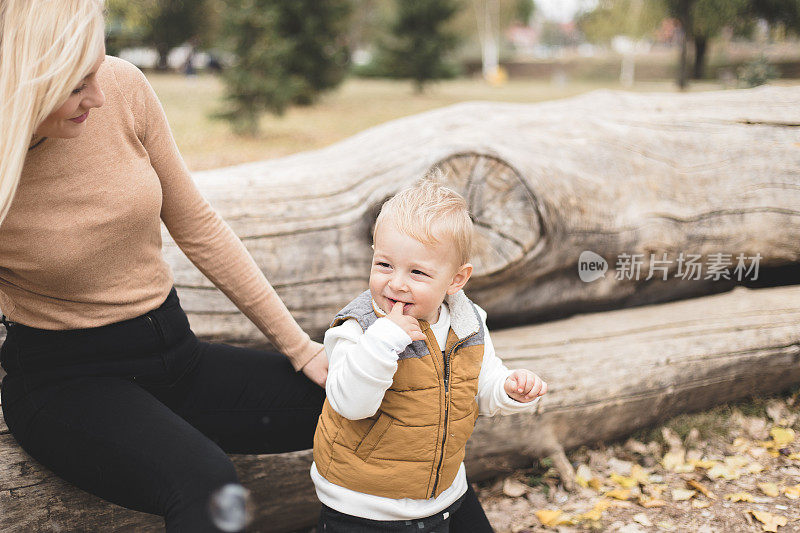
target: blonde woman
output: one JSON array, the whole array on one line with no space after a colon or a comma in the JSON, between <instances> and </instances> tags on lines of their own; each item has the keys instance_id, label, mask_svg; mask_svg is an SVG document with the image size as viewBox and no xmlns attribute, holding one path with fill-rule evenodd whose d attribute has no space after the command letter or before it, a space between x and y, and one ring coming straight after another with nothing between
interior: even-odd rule
<instances>
[{"instance_id":1,"label":"blonde woman","mask_svg":"<svg viewBox=\"0 0 800 533\"><path fill-rule=\"evenodd\" d=\"M101 0L0 0L0 261L0 305L8 333L0 355L6 375L2 385L2 407L10 432L29 454L63 478L92 493L123 506L165 516L167 531L218 531L209 512L209 497L221 487L239 482L227 453L267 453L309 448L324 396L327 361L323 348L300 329L236 236L198 193L179 154L160 105L146 79L133 65L105 55L103 9ZM267 336L282 354L201 342L192 334L172 285L172 274L161 253L161 221L187 255Z\"/></svg>"},{"instance_id":2,"label":"blonde woman","mask_svg":"<svg viewBox=\"0 0 800 533\"><path fill-rule=\"evenodd\" d=\"M0 307L8 334L0 355L6 375L2 383L2 409L11 433L29 454L63 478L92 493L123 506L164 516L168 531L204 532L220 530L209 512L210 497L222 487L239 483L227 453L269 453L310 448L323 401L328 364L324 350L301 330L232 231L198 193L174 143L160 103L142 73L122 60L105 56L102 0L0 0L0 207ZM200 342L190 330L161 251L160 222L199 269L269 338L282 354ZM455 517L453 531L492 531L474 493L471 488Z\"/></svg>"}]
</instances>

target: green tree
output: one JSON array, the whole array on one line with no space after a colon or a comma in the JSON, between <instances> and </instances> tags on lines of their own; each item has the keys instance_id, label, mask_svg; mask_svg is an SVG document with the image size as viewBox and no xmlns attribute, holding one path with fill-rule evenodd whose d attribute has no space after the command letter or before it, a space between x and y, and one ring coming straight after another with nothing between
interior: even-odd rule
<instances>
[{"instance_id":1,"label":"green tree","mask_svg":"<svg viewBox=\"0 0 800 533\"><path fill-rule=\"evenodd\" d=\"M800 33L800 0L750 0L748 7L748 11L752 16L765 19L772 24L782 24L789 30L795 33Z\"/></svg>"},{"instance_id":2,"label":"green tree","mask_svg":"<svg viewBox=\"0 0 800 533\"><path fill-rule=\"evenodd\" d=\"M379 42L375 61L380 72L385 75L401 78L409 78L414 81L417 92L423 91L426 83L436 79L448 78L456 75L457 68L446 59L454 51L459 41L457 36L447 25L462 6L459 0L398 0L396 18L390 27L391 35Z\"/></svg>"},{"instance_id":3,"label":"green tree","mask_svg":"<svg viewBox=\"0 0 800 533\"><path fill-rule=\"evenodd\" d=\"M345 76L349 61L349 49L346 40L351 3L347 0L230 0L222 24L223 40L236 58L235 64L223 72L226 89L226 110L217 115L230 121L237 132L253 135L257 133L260 114L265 110L281 115L290 104L308 105L314 102L319 93L337 86Z\"/></svg>"},{"instance_id":4,"label":"green tree","mask_svg":"<svg viewBox=\"0 0 800 533\"><path fill-rule=\"evenodd\" d=\"M530 23L531 19L536 11L536 6L534 0L516 0L514 18L519 22L526 25Z\"/></svg>"},{"instance_id":5,"label":"green tree","mask_svg":"<svg viewBox=\"0 0 800 533\"><path fill-rule=\"evenodd\" d=\"M624 35L634 39L638 39L651 35L666 15L666 10L661 2L650 0L600 0L594 9L579 15L577 22L579 28L589 42L600 43L608 43L614 37L618 35Z\"/></svg>"},{"instance_id":6,"label":"green tree","mask_svg":"<svg viewBox=\"0 0 800 533\"><path fill-rule=\"evenodd\" d=\"M141 44L153 46L159 54L158 69L167 69L167 58L171 49L192 39L202 39L207 31L209 16L207 0L141 0L137 2L126 0L107 0L110 38L113 48L133 44L137 40Z\"/></svg>"}]
</instances>

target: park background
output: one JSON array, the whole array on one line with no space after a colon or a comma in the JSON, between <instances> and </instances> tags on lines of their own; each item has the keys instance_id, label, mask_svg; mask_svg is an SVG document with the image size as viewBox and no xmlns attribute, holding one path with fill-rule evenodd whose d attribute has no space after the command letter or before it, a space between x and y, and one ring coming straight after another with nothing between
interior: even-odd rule
<instances>
[{"instance_id":1,"label":"park background","mask_svg":"<svg viewBox=\"0 0 800 533\"><path fill-rule=\"evenodd\" d=\"M163 104L183 156L192 171L279 157L325 146L392 119L464 101L478 100L529 103L569 97L598 89L671 92L680 91L732 90L764 84L795 85L800 74L800 2L773 0L612 0L584 1L530 0L435 1L345 0L338 1L186 0L129 2L109 0L108 50L143 67ZM479 486L479 493L497 531L594 530L633 533L640 531L799 531L800 478L793 432L799 429L798 389L669 419L663 426L642 430L626 442L601 443L569 452L581 487L567 493L547 459ZM720 457L703 478L689 483L679 470L689 465L699 470L707 456ZM255 89L249 100L240 99L245 87ZM303 79L309 72L326 73L317 80ZM434 53L415 53L426 42ZM408 57L420 55L418 65Z\"/></svg>"}]
</instances>

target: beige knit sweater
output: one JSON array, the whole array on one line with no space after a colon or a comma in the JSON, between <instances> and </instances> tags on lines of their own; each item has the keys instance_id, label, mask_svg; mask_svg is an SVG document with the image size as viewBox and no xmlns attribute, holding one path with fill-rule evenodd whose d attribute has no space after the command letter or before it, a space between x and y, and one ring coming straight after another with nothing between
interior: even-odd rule
<instances>
[{"instance_id":1,"label":"beige knit sweater","mask_svg":"<svg viewBox=\"0 0 800 533\"><path fill-rule=\"evenodd\" d=\"M130 63L108 56L97 74L106 97L105 106L91 111L83 134L73 139L50 138L29 151L17 191L6 219L0 226L0 310L12 321L39 328L58 330L99 326L135 317L161 305L173 285L172 272L162 256L161 221L190 260L289 358L297 370L316 354L318 348L299 327L238 238L197 190L174 142L161 105L143 74Z\"/></svg>"}]
</instances>

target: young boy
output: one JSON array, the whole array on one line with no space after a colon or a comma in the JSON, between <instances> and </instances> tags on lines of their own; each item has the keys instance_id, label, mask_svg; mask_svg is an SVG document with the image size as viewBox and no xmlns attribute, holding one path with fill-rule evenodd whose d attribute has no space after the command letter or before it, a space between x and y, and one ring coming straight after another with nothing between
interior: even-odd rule
<instances>
[{"instance_id":1,"label":"young boy","mask_svg":"<svg viewBox=\"0 0 800 533\"><path fill-rule=\"evenodd\" d=\"M459 194L428 179L418 186L402 191L384 204L376 222L369 288L338 313L323 340L330 360L325 403L316 431L311 476L323 506L318 533L384 531L447 532L450 515L457 509L468 487L463 462L466 442L473 429L478 412L487 416L531 411L548 386L530 370L509 371L495 354L486 326L486 313L467 298L462 290L474 269L468 261L473 229L465 201Z\"/></svg>"}]
</instances>

